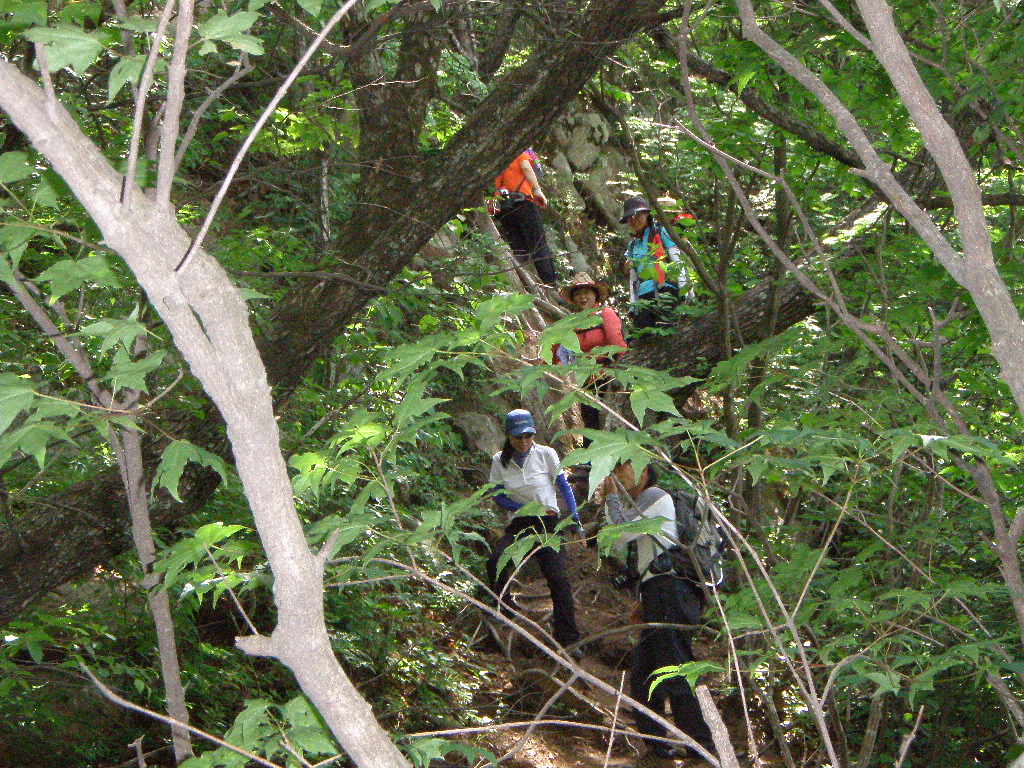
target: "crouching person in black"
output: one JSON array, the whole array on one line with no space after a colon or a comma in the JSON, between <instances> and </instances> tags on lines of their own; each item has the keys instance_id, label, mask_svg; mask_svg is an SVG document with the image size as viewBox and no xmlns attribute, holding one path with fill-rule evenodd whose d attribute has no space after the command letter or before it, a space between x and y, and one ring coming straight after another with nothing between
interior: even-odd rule
<instances>
[{"instance_id":1,"label":"crouching person in black","mask_svg":"<svg viewBox=\"0 0 1024 768\"><path fill-rule=\"evenodd\" d=\"M664 518L659 534L624 533L616 544L617 553L626 561L628 570L639 579L643 623L700 624L705 601L704 593L699 585L675 572L666 551L676 545L675 505L670 494L656 485L657 477L654 469L648 465L637 477L630 462L619 465L605 482L607 521L614 524L646 518ZM630 680L632 697L659 714L664 713L666 703L671 704L671 715L676 725L711 753L715 754L711 735L693 691L683 676L662 681L649 696L652 671L662 667L682 664L694 660L691 643L692 631L666 627L647 627L642 630L639 641L634 650ZM665 729L644 713L635 712L636 727L642 734L664 737ZM682 756L666 742L651 740L649 745L656 756L668 758Z\"/></svg>"}]
</instances>

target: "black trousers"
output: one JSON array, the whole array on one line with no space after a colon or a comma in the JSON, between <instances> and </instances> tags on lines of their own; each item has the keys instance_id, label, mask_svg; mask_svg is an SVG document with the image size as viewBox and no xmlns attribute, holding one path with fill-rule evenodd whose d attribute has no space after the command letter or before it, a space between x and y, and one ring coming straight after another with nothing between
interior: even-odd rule
<instances>
[{"instance_id":1,"label":"black trousers","mask_svg":"<svg viewBox=\"0 0 1024 768\"><path fill-rule=\"evenodd\" d=\"M635 328L640 329L656 327L669 327L675 323L675 308L680 299L679 292L676 287L663 285L654 293L650 293L638 298L637 302L631 310Z\"/></svg>"},{"instance_id":2,"label":"black trousers","mask_svg":"<svg viewBox=\"0 0 1024 768\"><path fill-rule=\"evenodd\" d=\"M508 243L517 261L522 264L532 261L541 281L552 286L556 285L557 278L552 255L548 247L539 208L530 200L523 200L515 203L509 208L498 212L493 218L502 236Z\"/></svg>"},{"instance_id":3,"label":"black trousers","mask_svg":"<svg viewBox=\"0 0 1024 768\"><path fill-rule=\"evenodd\" d=\"M660 714L664 713L666 703L670 704L672 718L677 727L703 746L713 750L711 734L701 712L695 695L684 676L662 681L649 697L651 673L658 668L686 663L693 660L691 641L692 632L673 628L644 628L634 652L630 683L632 697ZM698 586L686 580L669 575L660 575L641 583L641 602L643 621L694 625L699 623L704 605L704 595ZM636 712L635 719L638 730L646 735L665 736L665 729L643 713Z\"/></svg>"},{"instance_id":4,"label":"black trousers","mask_svg":"<svg viewBox=\"0 0 1024 768\"><path fill-rule=\"evenodd\" d=\"M553 606L553 636L561 645L567 645L579 640L580 634L576 625L572 589L567 575L566 556L564 548L556 550L551 547L542 547L533 554L537 561L550 589ZM495 545L492 554L487 563L488 576L495 593L501 595L510 577L514 567L511 563L504 568L501 574L497 574L497 563L505 549L512 544L522 532L541 533L553 531L560 520L556 515L518 517L513 519ZM507 606L516 607L506 592L502 600Z\"/></svg>"},{"instance_id":5,"label":"black trousers","mask_svg":"<svg viewBox=\"0 0 1024 768\"><path fill-rule=\"evenodd\" d=\"M620 391L621 387L614 377L610 377L598 379L595 383L588 382L586 386L603 401L607 404L611 394ZM595 430L600 430L603 410L587 401L580 401L580 407L581 419L584 427ZM586 447L590 445L592 441L585 437L582 445Z\"/></svg>"}]
</instances>

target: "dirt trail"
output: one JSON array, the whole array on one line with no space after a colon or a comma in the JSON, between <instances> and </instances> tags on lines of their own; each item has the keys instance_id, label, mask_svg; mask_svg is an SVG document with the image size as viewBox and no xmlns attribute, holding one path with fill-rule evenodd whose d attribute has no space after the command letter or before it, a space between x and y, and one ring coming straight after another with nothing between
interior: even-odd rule
<instances>
[{"instance_id":1,"label":"dirt trail","mask_svg":"<svg viewBox=\"0 0 1024 768\"><path fill-rule=\"evenodd\" d=\"M615 697L577 681L573 690L564 691L546 713L544 720L563 720L566 724L538 726L524 739L525 727L491 732L484 741L499 756L515 749L515 753L501 764L513 768L593 768L610 767L695 768L709 764L700 759L670 760L654 759L636 739L617 734L609 754L608 731L574 726L569 723L611 727L616 706ZM603 634L632 623L631 615L639 603L632 592L614 589L610 583L611 572L607 564L601 564L596 550L577 540L568 544L569 571L576 598L577 623L584 637L602 636L596 649L589 649L580 665L610 685L628 691L628 672L635 633ZM494 697L507 707L506 721L529 721L561 687L552 676L563 669L507 629L500 629L501 648L493 637L479 648L487 666L497 673L497 686L481 695ZM513 592L528 617L548 627L551 605L546 584L535 567L527 566L514 583ZM734 747L746 746L747 738L741 714L732 698L720 696L723 681L710 680L709 684L729 729ZM726 666L726 648L710 644L711 633L702 633L694 642L696 658L712 660ZM632 715L622 705L617 716L617 725L632 728ZM778 763L759 745L760 758L756 765L770 768ZM756 764L748 758L740 757L742 768Z\"/></svg>"}]
</instances>

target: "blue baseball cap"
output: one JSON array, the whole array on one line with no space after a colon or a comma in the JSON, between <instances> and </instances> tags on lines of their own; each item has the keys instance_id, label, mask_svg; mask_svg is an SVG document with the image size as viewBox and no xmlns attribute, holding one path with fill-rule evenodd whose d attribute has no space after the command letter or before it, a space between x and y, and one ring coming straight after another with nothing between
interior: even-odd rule
<instances>
[{"instance_id":1,"label":"blue baseball cap","mask_svg":"<svg viewBox=\"0 0 1024 768\"><path fill-rule=\"evenodd\" d=\"M530 412L524 409L516 409L509 412L505 418L505 430L508 435L512 437L518 437L527 434L536 434L536 428L533 416Z\"/></svg>"}]
</instances>

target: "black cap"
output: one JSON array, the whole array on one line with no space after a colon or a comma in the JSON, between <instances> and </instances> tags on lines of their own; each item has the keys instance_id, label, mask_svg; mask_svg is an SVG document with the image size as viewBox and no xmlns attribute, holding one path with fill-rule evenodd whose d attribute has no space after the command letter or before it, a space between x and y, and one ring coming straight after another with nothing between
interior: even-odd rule
<instances>
[{"instance_id":1,"label":"black cap","mask_svg":"<svg viewBox=\"0 0 1024 768\"><path fill-rule=\"evenodd\" d=\"M645 198L638 196L627 199L624 203L623 210L623 214L619 221L620 224L624 224L634 215L641 212L651 212L651 207Z\"/></svg>"}]
</instances>

